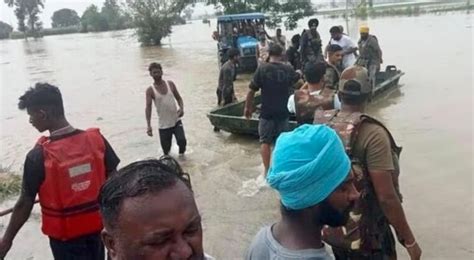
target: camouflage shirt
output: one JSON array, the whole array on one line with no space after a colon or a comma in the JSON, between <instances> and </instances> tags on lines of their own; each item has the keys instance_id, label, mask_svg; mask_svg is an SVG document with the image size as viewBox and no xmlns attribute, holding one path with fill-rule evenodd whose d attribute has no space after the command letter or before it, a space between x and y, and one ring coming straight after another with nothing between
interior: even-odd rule
<instances>
[{"instance_id":1,"label":"camouflage shirt","mask_svg":"<svg viewBox=\"0 0 474 260\"><path fill-rule=\"evenodd\" d=\"M357 64L365 66L370 65L377 64L381 63L382 57L382 52L379 45L378 41L376 37L370 34L366 40L359 39L358 43L358 47L360 55Z\"/></svg>"},{"instance_id":2,"label":"camouflage shirt","mask_svg":"<svg viewBox=\"0 0 474 260\"><path fill-rule=\"evenodd\" d=\"M338 84L340 76L340 72L335 66L328 63L327 62L326 71L324 77L325 83L325 87L329 88L333 90L337 90L338 88Z\"/></svg>"},{"instance_id":3,"label":"camouflage shirt","mask_svg":"<svg viewBox=\"0 0 474 260\"><path fill-rule=\"evenodd\" d=\"M303 34L303 35L301 39L301 53L303 62L311 61L316 62L320 62L318 61L324 62L324 58L322 52L322 44L320 35L316 30L313 34L310 29Z\"/></svg>"}]
</instances>

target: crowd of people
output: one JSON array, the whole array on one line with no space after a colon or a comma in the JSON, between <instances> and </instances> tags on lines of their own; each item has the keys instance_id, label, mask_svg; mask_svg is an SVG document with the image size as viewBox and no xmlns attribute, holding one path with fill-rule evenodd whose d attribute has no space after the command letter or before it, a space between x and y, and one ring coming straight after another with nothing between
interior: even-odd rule
<instances>
[{"instance_id":1,"label":"crowd of people","mask_svg":"<svg viewBox=\"0 0 474 260\"><path fill-rule=\"evenodd\" d=\"M291 45L287 50L280 30L267 48L268 55L259 65L250 83L243 114L248 120L256 110L253 103L255 94L261 92L261 109L258 128L266 182L280 195L281 219L262 228L253 239L244 257L249 260L280 259L342 259L396 259L396 239L404 247L412 260L420 260L421 250L404 213L398 179L400 171L398 159L401 151L390 132L383 124L364 112L374 82L373 78L382 61L382 54L376 37L370 34L367 26L360 27L361 38L356 47L339 26L331 27L331 40L323 52L317 19L310 19L308 30L291 38ZM146 91L145 115L148 135L153 137L152 108L154 103L158 117L159 137L164 156L159 159L140 160L118 169L120 160L109 143L96 128L84 130L75 128L66 120L60 88L46 83L38 83L19 98L19 109L27 111L31 124L40 132L49 131L49 136L40 138L25 159L21 193L5 231L0 240L0 259L4 258L12 246L13 240L30 215L37 195L41 208L43 233L48 236L54 259L133 259L214 259L204 253L201 217L195 201L190 177L169 154L175 136L181 157L185 155L187 142L181 117L184 113L184 103L174 82L163 78L163 67L158 63L150 63L148 70L153 81ZM226 105L236 101L233 85L239 53L231 48L228 61L221 68L218 83L218 105ZM290 112L295 114L300 126L288 133L288 123ZM306 82L298 90L293 87L302 79Z\"/></svg>"}]
</instances>

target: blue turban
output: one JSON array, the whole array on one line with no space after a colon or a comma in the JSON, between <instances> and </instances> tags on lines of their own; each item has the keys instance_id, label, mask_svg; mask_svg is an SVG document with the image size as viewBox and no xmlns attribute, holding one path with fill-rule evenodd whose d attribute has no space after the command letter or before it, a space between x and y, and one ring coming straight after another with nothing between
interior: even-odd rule
<instances>
[{"instance_id":1,"label":"blue turban","mask_svg":"<svg viewBox=\"0 0 474 260\"><path fill-rule=\"evenodd\" d=\"M278 191L281 197L282 204L287 208L295 210L307 208L318 204L330 195L347 177L350 171L351 163L344 149L343 145L336 132L328 126L322 125L311 125L307 124L301 126L290 132L284 133L277 139L272 158L272 163L266 178L270 186Z\"/></svg>"}]
</instances>

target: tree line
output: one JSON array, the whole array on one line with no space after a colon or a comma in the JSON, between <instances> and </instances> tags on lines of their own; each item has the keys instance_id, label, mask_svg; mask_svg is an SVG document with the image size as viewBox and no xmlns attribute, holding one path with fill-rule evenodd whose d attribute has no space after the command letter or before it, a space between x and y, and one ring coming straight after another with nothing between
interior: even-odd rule
<instances>
[{"instance_id":1,"label":"tree line","mask_svg":"<svg viewBox=\"0 0 474 260\"><path fill-rule=\"evenodd\" d=\"M53 29L73 28L72 32L92 32L127 29L133 27L133 19L126 10L125 6L120 4L117 0L105 0L101 8L93 4L88 7L80 17L75 10L65 8L55 11L51 19L51 24ZM17 21L17 28L19 32L23 33L25 37L40 37L43 31L43 24L39 19L39 15L44 6L44 0L4 0L9 7L13 8ZM8 38L13 29L12 26L0 21L0 39Z\"/></svg>"},{"instance_id":2,"label":"tree line","mask_svg":"<svg viewBox=\"0 0 474 260\"><path fill-rule=\"evenodd\" d=\"M138 39L143 45L160 45L162 39L170 34L172 26L178 21L183 22L182 16L190 17L193 11L188 7L193 4L194 0L125 0L119 4L119 0L106 0L101 9L95 5L90 5L80 17L74 10L65 8L57 11L52 15L52 28L62 28L79 27L81 32L91 32L123 29L132 27L136 28ZM264 12L267 16L267 26L273 27L283 25L289 29L295 28L299 19L314 13L310 0L289 0L285 1L275 0L208 0L207 3L222 7L224 14L229 14L251 12ZM18 20L18 30L28 36L37 36L41 30L42 24L38 17L39 13L44 6L44 0L4 0L8 6L12 7ZM7 27L0 23L0 36L9 31L11 27Z\"/></svg>"}]
</instances>

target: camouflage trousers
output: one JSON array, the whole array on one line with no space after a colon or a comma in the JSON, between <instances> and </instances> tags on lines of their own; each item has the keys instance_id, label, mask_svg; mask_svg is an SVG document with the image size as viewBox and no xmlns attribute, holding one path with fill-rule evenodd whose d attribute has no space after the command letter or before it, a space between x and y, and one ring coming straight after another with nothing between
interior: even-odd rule
<instances>
[{"instance_id":1,"label":"camouflage trousers","mask_svg":"<svg viewBox=\"0 0 474 260\"><path fill-rule=\"evenodd\" d=\"M359 251L343 249L343 248L332 247L333 252L336 260L396 260L397 258L395 240L393 234L390 229L383 233L385 233L383 237L382 248L368 253Z\"/></svg>"},{"instance_id":2,"label":"camouflage trousers","mask_svg":"<svg viewBox=\"0 0 474 260\"><path fill-rule=\"evenodd\" d=\"M368 74L370 83L371 83L372 88L373 90L376 84L376 75L380 70L380 64L371 64L367 66Z\"/></svg>"}]
</instances>

